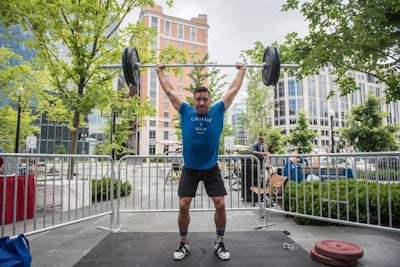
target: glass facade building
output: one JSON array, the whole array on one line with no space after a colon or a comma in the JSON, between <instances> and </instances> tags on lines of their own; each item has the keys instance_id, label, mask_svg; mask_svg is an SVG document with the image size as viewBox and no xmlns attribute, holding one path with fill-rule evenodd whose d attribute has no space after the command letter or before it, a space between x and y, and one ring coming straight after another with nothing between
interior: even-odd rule
<instances>
[{"instance_id":1,"label":"glass facade building","mask_svg":"<svg viewBox=\"0 0 400 267\"><path fill-rule=\"evenodd\" d=\"M38 119L34 124L40 128L40 132L36 135L37 139L36 150L31 151L34 153L38 153L53 154L56 150L58 145L63 145L68 154L69 150L71 137L71 132L66 124L57 124L53 122L49 122L47 118L47 113L39 114ZM36 57L37 53L38 52L26 46L25 41L33 39L34 37L30 32L23 30L21 26L16 25L6 28L0 23L0 47L7 48L16 54L20 55L21 59L13 59L9 62L11 66L16 66L21 64L26 61L30 61ZM82 127L78 132L79 139L77 147L77 153L89 153L89 145L87 140L90 136L88 127ZM14 103L5 97L4 96L0 98L0 106L11 105L16 111L18 107L18 103ZM22 146L20 146L19 152L29 152ZM20 142L22 142L26 138L21 135ZM54 92L47 92L54 95ZM88 122L87 117L84 121Z\"/></svg>"}]
</instances>

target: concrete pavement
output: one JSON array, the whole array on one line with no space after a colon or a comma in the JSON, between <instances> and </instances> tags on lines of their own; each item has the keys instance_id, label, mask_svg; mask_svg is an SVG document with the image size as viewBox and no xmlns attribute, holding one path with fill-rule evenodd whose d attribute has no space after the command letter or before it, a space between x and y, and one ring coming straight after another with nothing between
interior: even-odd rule
<instances>
[{"instance_id":1,"label":"concrete pavement","mask_svg":"<svg viewBox=\"0 0 400 267\"><path fill-rule=\"evenodd\" d=\"M251 210L243 211L227 211L228 223L225 236L229 237L229 231L287 231L292 240L309 252L316 242L322 240L336 240L352 242L364 249L364 256L360 260L358 266L373 267L400 267L400 233L365 228L344 226L320 226L298 225L292 219L280 214L268 212L267 217L269 226L258 229L254 228L258 226L257 211ZM109 217L106 216L66 226L46 232L29 236L31 252L33 258L32 267L39 267L72 266L76 263L107 235L111 232L100 229L96 226L109 227ZM160 212L158 213L150 213L121 214L120 220L121 230L129 232L177 232L177 214L176 212ZM214 232L213 212L204 211L202 212L192 212L189 233L190 239L190 232ZM175 248L175 244L171 244L171 255ZM177 233L177 243L179 237Z\"/></svg>"}]
</instances>

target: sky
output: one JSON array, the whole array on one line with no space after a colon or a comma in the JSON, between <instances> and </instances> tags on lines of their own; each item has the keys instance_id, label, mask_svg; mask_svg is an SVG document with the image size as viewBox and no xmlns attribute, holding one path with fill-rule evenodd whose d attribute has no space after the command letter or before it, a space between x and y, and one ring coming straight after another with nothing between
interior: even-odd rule
<instances>
[{"instance_id":1,"label":"sky","mask_svg":"<svg viewBox=\"0 0 400 267\"><path fill-rule=\"evenodd\" d=\"M163 6L163 14L189 20L194 17L198 17L199 14L207 14L209 28L208 33L208 45L210 61L220 64L233 64L238 61L241 61L240 55L242 50L252 49L256 41L260 41L265 46L271 45L274 42L283 42L285 36L289 33L294 31L303 36L307 33L307 24L304 19L298 11L294 11L286 12L280 11L284 0L186 0L175 0L174 6L170 9L165 3L165 1L156 1L157 5ZM227 81L230 82L234 77L237 71L233 68L224 68L220 74L228 74ZM130 18L133 22L137 22L137 14L133 14Z\"/></svg>"}]
</instances>

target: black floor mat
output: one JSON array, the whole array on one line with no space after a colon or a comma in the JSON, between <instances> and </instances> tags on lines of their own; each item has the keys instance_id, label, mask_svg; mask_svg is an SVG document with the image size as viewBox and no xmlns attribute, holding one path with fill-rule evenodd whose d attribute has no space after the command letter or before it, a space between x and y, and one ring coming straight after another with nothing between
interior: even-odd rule
<instances>
[{"instance_id":1,"label":"black floor mat","mask_svg":"<svg viewBox=\"0 0 400 267\"><path fill-rule=\"evenodd\" d=\"M116 233L111 233L106 237L78 262L74 267L91 266L116 266L120 267L131 266L143 267L156 266L203 266L207 267L218 266L238 266L242 267L261 266L291 266L302 267L325 266L311 259L310 253L300 247L294 251L284 248L283 243L295 244L292 240L283 233L279 231L251 231L247 232L227 232L225 238L225 243L227 247L231 252L231 259L225 262L221 260L213 254L213 245L215 237L215 233L207 232L193 232L189 233L189 242L192 253L180 262L173 259L173 252L177 246L179 241L179 237L178 233L144 233L132 232L126 233L122 232Z\"/></svg>"}]
</instances>

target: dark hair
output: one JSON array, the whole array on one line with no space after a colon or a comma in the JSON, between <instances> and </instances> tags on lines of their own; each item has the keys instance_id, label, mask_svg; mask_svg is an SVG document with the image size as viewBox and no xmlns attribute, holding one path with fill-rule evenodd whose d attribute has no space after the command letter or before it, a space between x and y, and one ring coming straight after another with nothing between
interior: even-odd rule
<instances>
[{"instance_id":1,"label":"dark hair","mask_svg":"<svg viewBox=\"0 0 400 267\"><path fill-rule=\"evenodd\" d=\"M194 95L195 93L208 92L210 95L210 91L208 90L209 89L203 86L200 86L196 88L195 89L193 93Z\"/></svg>"},{"instance_id":2,"label":"dark hair","mask_svg":"<svg viewBox=\"0 0 400 267\"><path fill-rule=\"evenodd\" d=\"M270 145L268 148L268 152L273 152L271 151L275 150L275 146L274 145Z\"/></svg>"}]
</instances>

